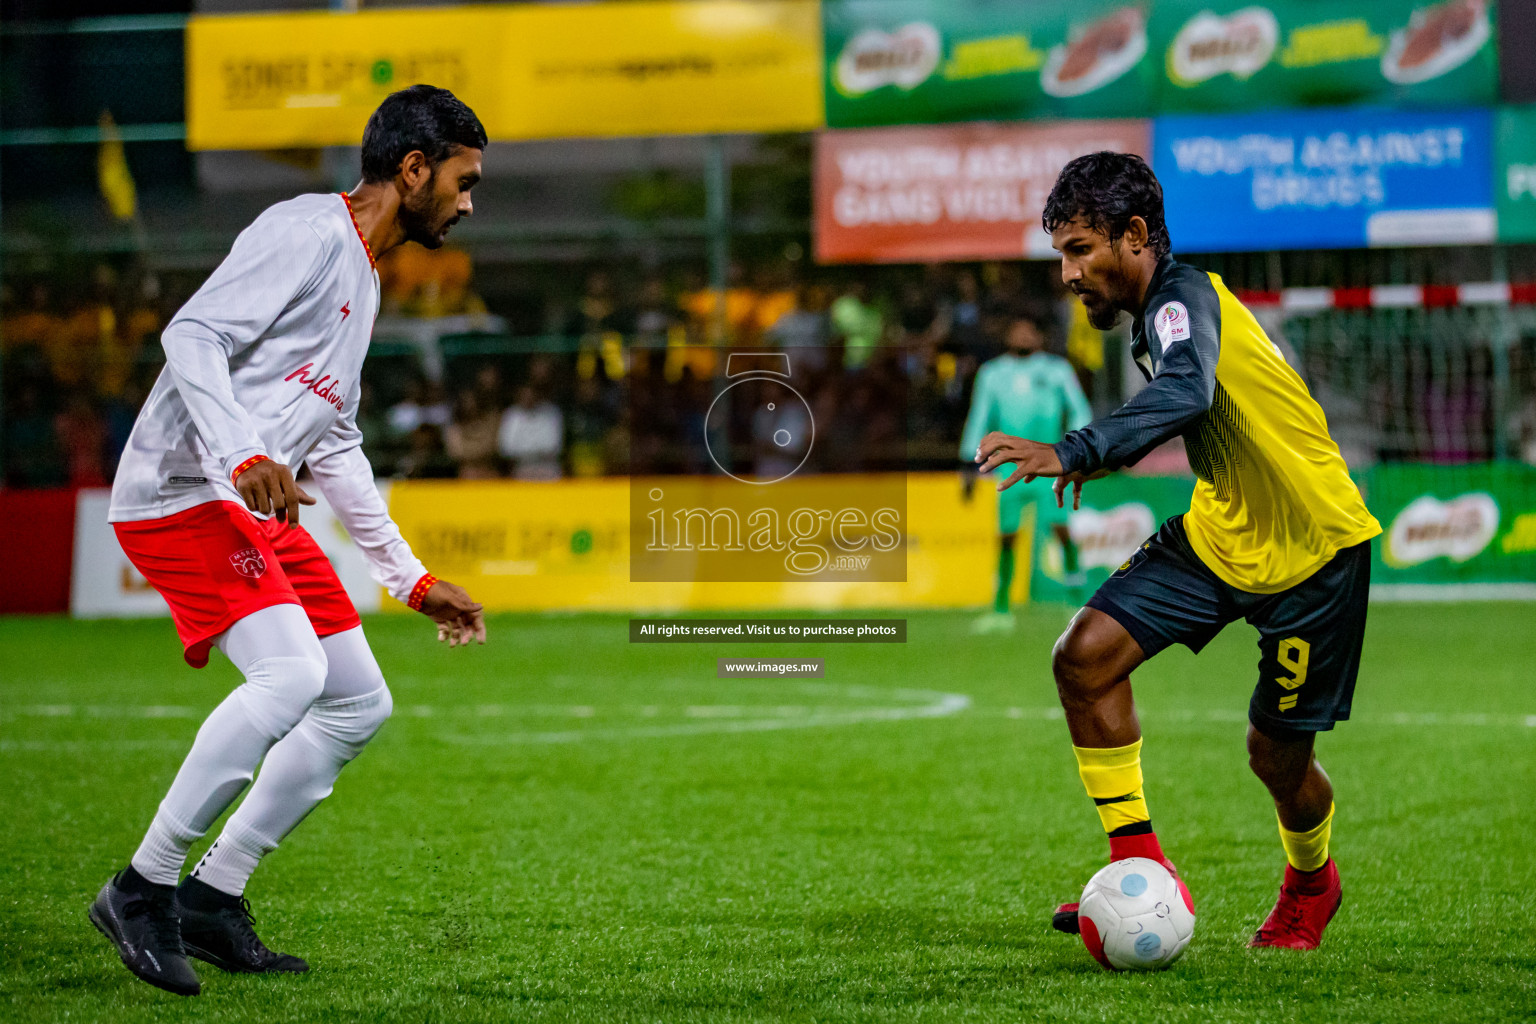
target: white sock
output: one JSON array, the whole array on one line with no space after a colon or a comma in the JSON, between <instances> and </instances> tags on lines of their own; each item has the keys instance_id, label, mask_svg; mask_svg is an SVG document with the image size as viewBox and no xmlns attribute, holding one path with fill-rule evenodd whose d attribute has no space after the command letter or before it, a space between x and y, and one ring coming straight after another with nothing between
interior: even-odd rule
<instances>
[{"instance_id":1,"label":"white sock","mask_svg":"<svg viewBox=\"0 0 1536 1024\"><path fill-rule=\"evenodd\" d=\"M176 885L188 850L246 787L263 755L298 723L323 689L326 672L325 654L303 610L297 605L278 605L260 610L234 624L219 640L220 647L246 678L206 719L131 863L148 881Z\"/></svg>"},{"instance_id":2,"label":"white sock","mask_svg":"<svg viewBox=\"0 0 1536 1024\"><path fill-rule=\"evenodd\" d=\"M331 791L342 768L356 757L389 716L393 700L359 627L322 639L329 665L325 693L311 707L298 726L272 748L251 791L192 874L205 883L230 895L241 895L259 860L273 850ZM371 690L351 696L371 684Z\"/></svg>"}]
</instances>

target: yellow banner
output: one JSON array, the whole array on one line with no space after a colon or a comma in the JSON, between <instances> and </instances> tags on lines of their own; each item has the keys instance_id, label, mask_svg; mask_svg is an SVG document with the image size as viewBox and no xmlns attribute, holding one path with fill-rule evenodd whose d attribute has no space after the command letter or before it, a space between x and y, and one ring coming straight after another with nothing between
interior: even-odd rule
<instances>
[{"instance_id":1,"label":"yellow banner","mask_svg":"<svg viewBox=\"0 0 1536 1024\"><path fill-rule=\"evenodd\" d=\"M393 483L389 498L391 514L423 562L435 574L465 587L492 610L616 610L651 611L983 606L990 598L996 561L996 498L987 487L977 487L975 501L964 503L954 474L914 474L907 478L907 582L695 582L679 583L631 582L629 559L630 486L625 478L537 483L502 481L409 481ZM839 489L856 491L861 478L841 477ZM868 484L888 485L887 478L868 478ZM1023 552L1031 548L1027 536L1018 543ZM404 609L397 602L385 601L386 609Z\"/></svg>"},{"instance_id":2,"label":"yellow banner","mask_svg":"<svg viewBox=\"0 0 1536 1024\"><path fill-rule=\"evenodd\" d=\"M450 89L476 111L492 140L570 137L808 130L822 125L820 0L641 0L578 6L538 5L193 17L187 32L188 146L193 149L256 149L358 144L368 116L388 93L421 81Z\"/></svg>"},{"instance_id":3,"label":"yellow banner","mask_svg":"<svg viewBox=\"0 0 1536 1024\"><path fill-rule=\"evenodd\" d=\"M809 130L823 125L821 12L818 0L641 0L574 7L531 5L516 10L517 25L526 46L520 60L507 61L503 93L518 115L516 138L582 135L608 136Z\"/></svg>"}]
</instances>

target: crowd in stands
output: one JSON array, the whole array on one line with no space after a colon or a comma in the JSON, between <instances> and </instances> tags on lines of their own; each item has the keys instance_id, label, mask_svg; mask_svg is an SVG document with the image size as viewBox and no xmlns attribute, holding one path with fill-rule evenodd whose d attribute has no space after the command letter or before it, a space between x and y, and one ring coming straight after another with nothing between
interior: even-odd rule
<instances>
[{"instance_id":1,"label":"crowd in stands","mask_svg":"<svg viewBox=\"0 0 1536 1024\"><path fill-rule=\"evenodd\" d=\"M86 285L61 296L47 277L32 278L18 286L6 281L0 308L0 342L2 346L4 484L11 486L101 486L109 483L135 417L157 370L158 335L166 316L157 280L148 275L126 282L108 265L99 265Z\"/></svg>"},{"instance_id":2,"label":"crowd in stands","mask_svg":"<svg viewBox=\"0 0 1536 1024\"><path fill-rule=\"evenodd\" d=\"M481 336L446 354L434 374L413 352L381 349L366 365L357 417L377 473L387 477L548 480L566 476L733 471L785 455L771 443L793 414L814 420L818 440L806 463L812 471L900 469L920 465L951 467L975 367L999 350L1004 318L1013 314L1052 317L1057 307L1026 288L1020 267L1009 264L798 277L782 262L752 270L736 265L724 291L708 288L702 268L626 276L608 267L589 271L576 295L547 297L541 337ZM85 288L56 289L48 276L6 281L0 329L4 347L4 474L8 486L99 486L109 484L137 410L164 363L158 335L197 281L180 281L170 295L154 274L100 264ZM463 252L402 247L380 266L385 317L446 318L487 311L473 288L470 259ZM730 387L739 375L731 354L783 352L790 386L803 401L792 409L762 399L766 385ZM1102 350L1074 342L1085 381L1102 365Z\"/></svg>"},{"instance_id":3,"label":"crowd in stands","mask_svg":"<svg viewBox=\"0 0 1536 1024\"><path fill-rule=\"evenodd\" d=\"M477 315L508 312L476 294L473 266L466 252L401 247L379 266L384 302L357 412L366 450L380 477L549 480L567 476L774 471L787 458L813 472L951 468L977 366L997 353L1009 318L1024 315L1043 323L1053 351L1067 355L1100 413L1121 401L1122 357L1063 294L1045 265L1019 263L794 271L787 261L731 266L727 288L711 290L699 265L654 272L607 266L562 279L537 296L537 317L507 316L522 328L442 339L436 361L411 348L380 343L386 323L473 324ZM199 281L103 263L67 289L47 275L6 279L1 312L4 484L22 487L108 485L138 409L163 364L158 334ZM1466 371L1391 382L1382 372L1347 394L1337 387L1363 371L1335 372L1323 348L1298 359L1356 466L1383 458L1473 461L1492 457L1492 376L1470 363ZM1524 342L1512 352L1512 456L1536 459L1536 355ZM782 353L788 378L757 373L742 386L734 353ZM785 382L799 401L771 400Z\"/></svg>"}]
</instances>

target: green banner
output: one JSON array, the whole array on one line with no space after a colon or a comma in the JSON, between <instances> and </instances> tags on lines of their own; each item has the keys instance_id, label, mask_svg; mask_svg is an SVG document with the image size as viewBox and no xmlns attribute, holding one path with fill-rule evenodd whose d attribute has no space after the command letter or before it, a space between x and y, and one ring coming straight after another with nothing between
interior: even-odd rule
<instances>
[{"instance_id":1,"label":"green banner","mask_svg":"<svg viewBox=\"0 0 1536 1024\"><path fill-rule=\"evenodd\" d=\"M1536 584L1536 468L1515 462L1459 466L1437 466L1414 464L1382 464L1369 470L1363 481L1368 504L1385 531L1374 544L1373 587L1407 584Z\"/></svg>"},{"instance_id":2,"label":"green banner","mask_svg":"<svg viewBox=\"0 0 1536 1024\"><path fill-rule=\"evenodd\" d=\"M1497 112L1495 127L1495 176L1494 185L1497 208L1499 240L1505 242L1536 242L1536 106L1502 108Z\"/></svg>"},{"instance_id":3,"label":"green banner","mask_svg":"<svg viewBox=\"0 0 1536 1024\"><path fill-rule=\"evenodd\" d=\"M1142 116L1151 112L1150 92L1154 63L1149 57L1144 8L1114 0L1081 0L1072 4L1022 4L1015 0L824 0L827 122L835 127L1056 116Z\"/></svg>"},{"instance_id":4,"label":"green banner","mask_svg":"<svg viewBox=\"0 0 1536 1024\"><path fill-rule=\"evenodd\" d=\"M1161 0L1140 4L1112 0L1026 5L1016 0L824 0L827 123L834 127L1037 117L1134 117L1174 111L1215 111L1367 103L1409 106L1486 105L1496 101L1498 77L1494 5L1486 0L1293 0L1258 5L1240 0Z\"/></svg>"},{"instance_id":5,"label":"green banner","mask_svg":"<svg viewBox=\"0 0 1536 1024\"><path fill-rule=\"evenodd\" d=\"M1488 105L1497 100L1498 68L1492 5L1479 0L1427 3L1420 0L1295 0L1257 5L1237 0L1160 0L1154 7L1150 25L1161 71L1157 101L1160 112L1205 112L1305 106L1333 106L1369 103L1398 106Z\"/></svg>"},{"instance_id":6,"label":"green banner","mask_svg":"<svg viewBox=\"0 0 1536 1024\"><path fill-rule=\"evenodd\" d=\"M1519 586L1521 594L1536 587L1536 467L1509 462L1454 466L1401 463L1379 464L1357 477L1370 509L1382 525L1383 534L1373 541L1372 586L1379 597L1403 596L1393 589L1402 585ZM1081 575L1067 573L1060 544L1037 526L1030 594L1037 600L1082 601L1167 518L1188 511L1194 478L1116 474L1084 486L1082 510L1073 513L1067 525L1079 552Z\"/></svg>"}]
</instances>

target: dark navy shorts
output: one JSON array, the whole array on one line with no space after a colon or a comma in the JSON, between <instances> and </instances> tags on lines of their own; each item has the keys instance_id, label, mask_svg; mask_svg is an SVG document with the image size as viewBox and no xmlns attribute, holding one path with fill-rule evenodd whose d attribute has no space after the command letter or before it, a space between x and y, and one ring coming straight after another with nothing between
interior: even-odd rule
<instances>
[{"instance_id":1,"label":"dark navy shorts","mask_svg":"<svg viewBox=\"0 0 1536 1024\"><path fill-rule=\"evenodd\" d=\"M1180 517L1173 517L1100 587L1087 604L1120 622L1150 658L1176 642L1197 653L1227 625L1241 617L1260 632L1259 680L1250 702L1249 719L1258 731L1277 739L1298 739L1300 734L1328 730L1349 717L1365 631L1371 558L1369 541L1343 550L1306 580L1276 594L1254 594L1230 586L1211 571L1192 550Z\"/></svg>"}]
</instances>

